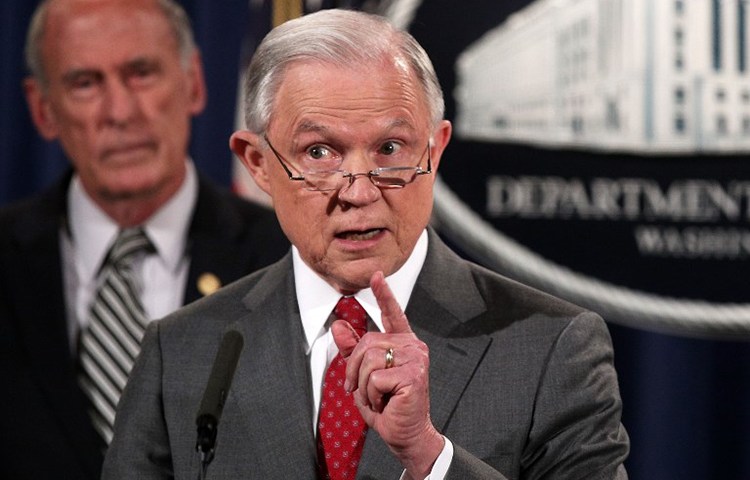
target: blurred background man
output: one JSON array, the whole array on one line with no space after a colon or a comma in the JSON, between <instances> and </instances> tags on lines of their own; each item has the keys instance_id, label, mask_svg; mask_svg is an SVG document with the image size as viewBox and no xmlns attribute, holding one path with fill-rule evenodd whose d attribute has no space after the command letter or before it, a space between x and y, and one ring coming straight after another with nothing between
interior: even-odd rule
<instances>
[{"instance_id":1,"label":"blurred background man","mask_svg":"<svg viewBox=\"0 0 750 480\"><path fill-rule=\"evenodd\" d=\"M55 186L35 197L3 208L0 214L0 331L2 357L0 381L13 388L0 401L1 410L13 413L1 427L7 442L0 455L0 478L98 478L104 451L111 437L114 412L148 320L162 316L279 257L289 247L271 211L233 197L198 174L187 152L192 118L203 110L207 99L201 59L185 12L171 0L49 0L40 4L29 26L26 55L30 76L24 84L31 117L43 138L59 141L73 168Z\"/></svg>"}]
</instances>

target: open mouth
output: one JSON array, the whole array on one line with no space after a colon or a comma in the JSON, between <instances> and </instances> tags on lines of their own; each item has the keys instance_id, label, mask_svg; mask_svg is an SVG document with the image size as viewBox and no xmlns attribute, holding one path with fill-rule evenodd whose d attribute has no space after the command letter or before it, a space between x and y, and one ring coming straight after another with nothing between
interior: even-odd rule
<instances>
[{"instance_id":1,"label":"open mouth","mask_svg":"<svg viewBox=\"0 0 750 480\"><path fill-rule=\"evenodd\" d=\"M375 229L371 229L364 231L347 231L336 234L336 237L343 240L360 241L369 240L374 238L384 230L377 228Z\"/></svg>"}]
</instances>

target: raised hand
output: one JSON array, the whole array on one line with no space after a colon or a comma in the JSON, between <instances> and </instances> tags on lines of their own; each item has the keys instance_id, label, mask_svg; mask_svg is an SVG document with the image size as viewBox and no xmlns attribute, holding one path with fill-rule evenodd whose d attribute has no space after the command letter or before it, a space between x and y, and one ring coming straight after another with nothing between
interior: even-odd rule
<instances>
[{"instance_id":1,"label":"raised hand","mask_svg":"<svg viewBox=\"0 0 750 480\"><path fill-rule=\"evenodd\" d=\"M347 360L346 381L345 387L354 394L355 402L368 426L375 429L397 457L412 478L425 478L429 473L432 465L444 446L444 439L432 425L429 408L429 349L413 332L406 317L386 282L382 272L376 272L371 279L370 284L380 308L385 332L369 332L360 339L347 322L338 319L332 326L334 339L343 357ZM392 363L387 369L387 355L392 351Z\"/></svg>"}]
</instances>

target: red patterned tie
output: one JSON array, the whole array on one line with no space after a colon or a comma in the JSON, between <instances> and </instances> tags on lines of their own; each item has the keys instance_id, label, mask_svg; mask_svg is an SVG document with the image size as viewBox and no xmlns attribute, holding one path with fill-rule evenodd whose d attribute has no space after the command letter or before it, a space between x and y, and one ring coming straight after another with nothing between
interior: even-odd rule
<instances>
[{"instance_id":1,"label":"red patterned tie","mask_svg":"<svg viewBox=\"0 0 750 480\"><path fill-rule=\"evenodd\" d=\"M344 390L346 363L338 353L326 371L322 391L318 427L318 450L321 479L354 479L362 452L367 427L354 402L352 395ZM334 310L334 316L349 322L360 336L365 335L367 328L366 313L354 297L341 297Z\"/></svg>"}]
</instances>

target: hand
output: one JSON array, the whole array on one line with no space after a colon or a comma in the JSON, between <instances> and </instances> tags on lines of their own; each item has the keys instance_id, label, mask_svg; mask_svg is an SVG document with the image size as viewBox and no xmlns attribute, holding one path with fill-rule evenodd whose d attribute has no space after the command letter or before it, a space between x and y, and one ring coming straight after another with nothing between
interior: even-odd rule
<instances>
[{"instance_id":1,"label":"hand","mask_svg":"<svg viewBox=\"0 0 750 480\"><path fill-rule=\"evenodd\" d=\"M368 426L375 429L407 470L407 474L413 478L425 478L429 473L435 460L443 448L444 439L432 424L429 409L429 354L427 345L420 341L412 331L407 318L401 309L381 272L376 272L371 279L370 284L382 313L382 319L385 332L369 332L360 339L348 322L337 320L332 326L332 334L341 354L347 361L345 388L353 393L356 404ZM393 348L393 367L386 369L386 351Z\"/></svg>"}]
</instances>

